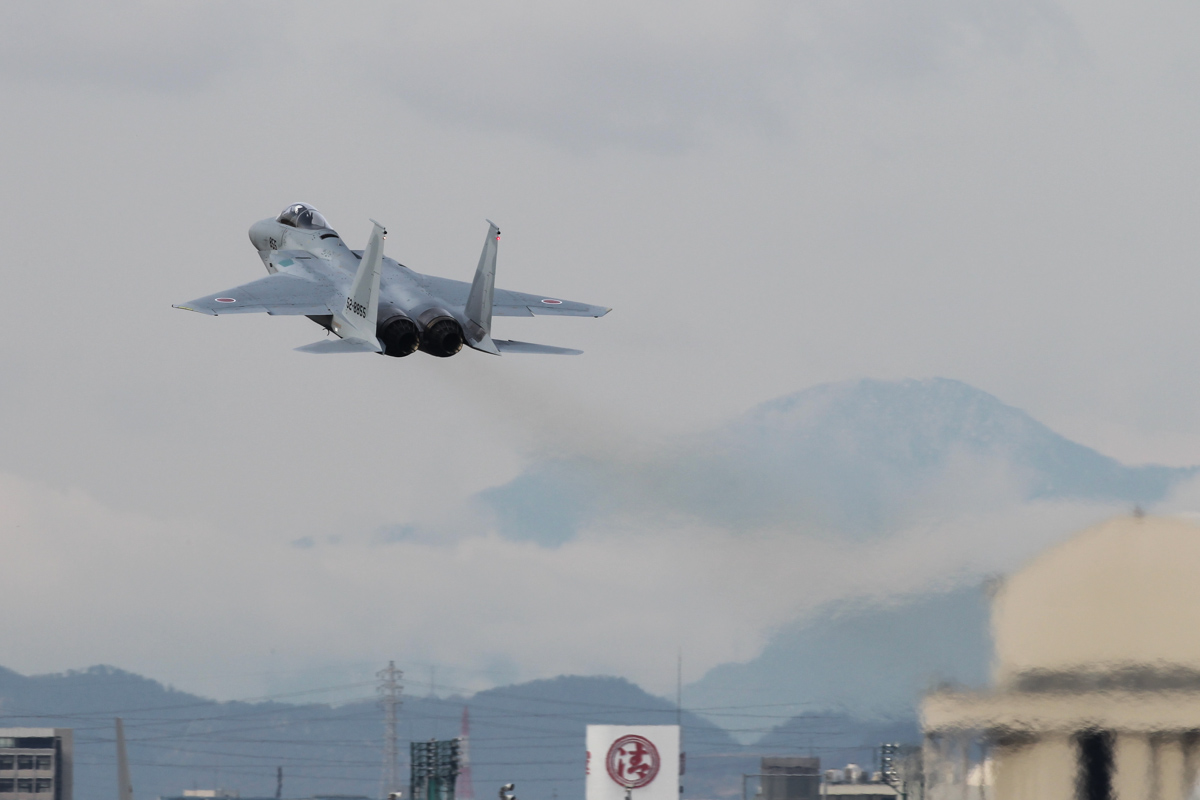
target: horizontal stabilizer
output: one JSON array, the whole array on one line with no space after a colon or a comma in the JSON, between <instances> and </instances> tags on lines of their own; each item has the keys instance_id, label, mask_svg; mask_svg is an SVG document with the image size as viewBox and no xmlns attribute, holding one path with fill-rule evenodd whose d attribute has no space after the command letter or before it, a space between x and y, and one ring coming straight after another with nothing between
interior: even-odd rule
<instances>
[{"instance_id":1,"label":"horizontal stabilizer","mask_svg":"<svg viewBox=\"0 0 1200 800\"><path fill-rule=\"evenodd\" d=\"M473 349L493 355L498 356L502 354L488 333L482 332L475 339L469 338L466 339L466 344Z\"/></svg>"},{"instance_id":2,"label":"horizontal stabilizer","mask_svg":"<svg viewBox=\"0 0 1200 800\"><path fill-rule=\"evenodd\" d=\"M501 354L510 353L542 354L575 355L583 354L581 350L510 340L493 340L495 345Z\"/></svg>"},{"instance_id":3,"label":"horizontal stabilizer","mask_svg":"<svg viewBox=\"0 0 1200 800\"><path fill-rule=\"evenodd\" d=\"M340 353L373 352L382 352L382 348L378 342L355 338L327 339L294 349L301 352L321 354Z\"/></svg>"}]
</instances>

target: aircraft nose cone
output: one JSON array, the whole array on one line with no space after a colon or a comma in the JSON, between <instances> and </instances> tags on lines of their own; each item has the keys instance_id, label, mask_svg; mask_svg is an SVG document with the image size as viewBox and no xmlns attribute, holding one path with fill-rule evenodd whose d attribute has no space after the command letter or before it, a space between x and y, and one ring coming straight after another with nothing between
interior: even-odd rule
<instances>
[{"instance_id":1,"label":"aircraft nose cone","mask_svg":"<svg viewBox=\"0 0 1200 800\"><path fill-rule=\"evenodd\" d=\"M273 238L274 228L274 220L268 219L263 219L251 226L248 233L250 240L256 249L260 251L267 251L277 249L276 243Z\"/></svg>"}]
</instances>

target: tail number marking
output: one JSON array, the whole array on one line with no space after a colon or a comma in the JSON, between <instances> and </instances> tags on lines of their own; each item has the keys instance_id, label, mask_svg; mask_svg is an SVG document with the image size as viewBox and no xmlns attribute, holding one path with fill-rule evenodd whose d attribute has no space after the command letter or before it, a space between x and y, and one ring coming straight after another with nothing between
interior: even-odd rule
<instances>
[{"instance_id":1,"label":"tail number marking","mask_svg":"<svg viewBox=\"0 0 1200 800\"><path fill-rule=\"evenodd\" d=\"M367 310L366 306L353 300L352 298L347 297L346 304L346 310L355 314L365 320L367 316Z\"/></svg>"}]
</instances>

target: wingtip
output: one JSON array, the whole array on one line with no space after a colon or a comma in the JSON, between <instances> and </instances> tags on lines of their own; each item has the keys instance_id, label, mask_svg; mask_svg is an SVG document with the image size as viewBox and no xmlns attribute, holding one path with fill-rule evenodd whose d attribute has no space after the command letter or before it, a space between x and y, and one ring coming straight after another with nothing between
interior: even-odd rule
<instances>
[{"instance_id":1,"label":"wingtip","mask_svg":"<svg viewBox=\"0 0 1200 800\"><path fill-rule=\"evenodd\" d=\"M200 313L207 315L217 316L216 314L210 311L203 310L180 304L173 304L172 308Z\"/></svg>"}]
</instances>

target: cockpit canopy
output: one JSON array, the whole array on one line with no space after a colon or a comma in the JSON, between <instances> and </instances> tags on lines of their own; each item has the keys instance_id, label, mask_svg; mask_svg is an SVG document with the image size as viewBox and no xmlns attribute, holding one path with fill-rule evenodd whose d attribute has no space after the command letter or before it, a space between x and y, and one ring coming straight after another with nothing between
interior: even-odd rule
<instances>
[{"instance_id":1,"label":"cockpit canopy","mask_svg":"<svg viewBox=\"0 0 1200 800\"><path fill-rule=\"evenodd\" d=\"M304 203L296 203L288 207L278 216L277 221L282 224L301 229L308 230L329 229L329 225L321 213L311 206Z\"/></svg>"}]
</instances>

